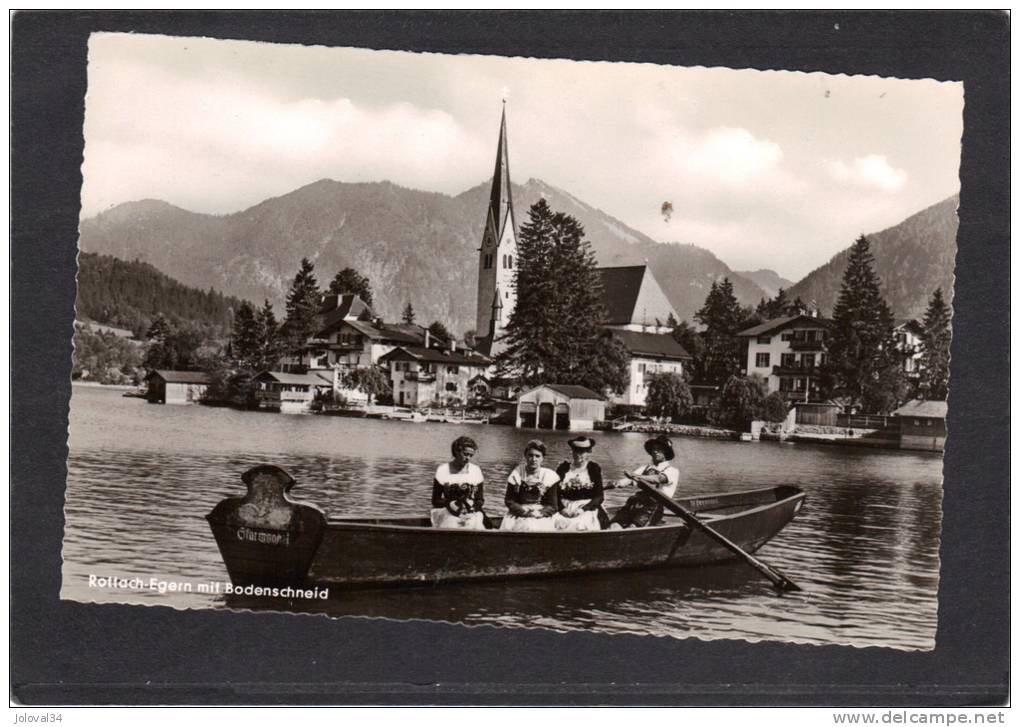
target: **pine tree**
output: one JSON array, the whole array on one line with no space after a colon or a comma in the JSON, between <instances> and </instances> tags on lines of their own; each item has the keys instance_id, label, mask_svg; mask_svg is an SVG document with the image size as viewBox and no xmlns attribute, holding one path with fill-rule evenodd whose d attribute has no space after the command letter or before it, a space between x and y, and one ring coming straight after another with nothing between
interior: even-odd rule
<instances>
[{"instance_id":1,"label":"pine tree","mask_svg":"<svg viewBox=\"0 0 1020 727\"><path fill-rule=\"evenodd\" d=\"M891 309L881 293L879 280L874 270L874 261L867 238L862 235L852 246L833 316L833 324L827 347L823 386L831 392L846 398L851 412L861 405L870 413L881 413L893 406L902 394L905 384L896 344Z\"/></svg>"},{"instance_id":2,"label":"pine tree","mask_svg":"<svg viewBox=\"0 0 1020 727\"><path fill-rule=\"evenodd\" d=\"M504 339L506 347L497 358L497 369L527 385L542 383L581 384L596 391L617 390L626 385L626 368L619 365L620 344L602 330L607 317L602 301L601 281L590 245L579 222L571 216L552 211L544 199L533 205L518 237L518 263L515 269L516 306L507 324Z\"/></svg>"},{"instance_id":3,"label":"pine tree","mask_svg":"<svg viewBox=\"0 0 1020 727\"><path fill-rule=\"evenodd\" d=\"M924 317L921 344L922 354L920 364L921 387L925 392L926 399L945 400L948 394L949 362L951 335L951 313L944 300L941 288L935 290L931 297Z\"/></svg>"},{"instance_id":4,"label":"pine tree","mask_svg":"<svg viewBox=\"0 0 1020 727\"><path fill-rule=\"evenodd\" d=\"M328 290L330 295L336 295L351 294L356 295L370 307L374 304L369 279L352 268L345 268L336 274L330 283Z\"/></svg>"},{"instance_id":5,"label":"pine tree","mask_svg":"<svg viewBox=\"0 0 1020 727\"><path fill-rule=\"evenodd\" d=\"M408 302L405 307L402 313L402 320L404 323L409 325L414 324L415 320L415 312L411 302Z\"/></svg>"},{"instance_id":6,"label":"pine tree","mask_svg":"<svg viewBox=\"0 0 1020 727\"><path fill-rule=\"evenodd\" d=\"M314 265L306 258L302 258L300 270L296 275L286 298L286 316L285 325L289 346L296 348L301 347L316 331L316 318L320 303L320 293L314 273Z\"/></svg>"},{"instance_id":7,"label":"pine tree","mask_svg":"<svg viewBox=\"0 0 1020 727\"><path fill-rule=\"evenodd\" d=\"M708 383L715 384L723 382L740 371L742 360L742 341L735 336L742 328L748 314L740 305L735 296L732 284L727 277L720 283L713 282L704 305L695 315L696 319L706 327L702 337L705 343L705 347L701 369L704 380Z\"/></svg>"},{"instance_id":8,"label":"pine tree","mask_svg":"<svg viewBox=\"0 0 1020 727\"><path fill-rule=\"evenodd\" d=\"M256 367L259 356L260 334L255 312L249 302L245 302L238 308L235 318L230 342L231 356L236 362L239 368L246 369L252 369Z\"/></svg>"},{"instance_id":9,"label":"pine tree","mask_svg":"<svg viewBox=\"0 0 1020 727\"><path fill-rule=\"evenodd\" d=\"M173 331L172 327L165 317L160 312L157 316L146 333L146 338L154 342L159 345L162 345Z\"/></svg>"},{"instance_id":10,"label":"pine tree","mask_svg":"<svg viewBox=\"0 0 1020 727\"><path fill-rule=\"evenodd\" d=\"M263 306L259 311L256 319L259 336L259 350L255 368L259 370L271 370L276 368L281 352L281 347L279 327L272 306L266 299Z\"/></svg>"}]
</instances>

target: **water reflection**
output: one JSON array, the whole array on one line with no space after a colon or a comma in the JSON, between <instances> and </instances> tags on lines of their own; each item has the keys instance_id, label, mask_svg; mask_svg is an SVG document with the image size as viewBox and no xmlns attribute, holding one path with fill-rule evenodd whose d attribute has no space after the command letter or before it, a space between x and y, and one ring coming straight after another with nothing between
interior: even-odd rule
<instances>
[{"instance_id":1,"label":"water reflection","mask_svg":"<svg viewBox=\"0 0 1020 727\"><path fill-rule=\"evenodd\" d=\"M759 555L786 572L806 590L780 597L747 566L737 563L706 568L344 593L326 603L247 600L197 592L164 594L143 589L114 591L88 587L88 574L154 577L196 583L228 580L203 516L223 497L241 492L240 473L264 461L284 466L298 481L294 495L336 514L423 514L427 509L433 467L448 456L449 441L465 432L479 441L478 462L488 477L490 509L502 502L502 482L531 433L501 427L426 425L326 417L273 415L194 407L154 406L107 391L76 387L72 398L62 597L79 600L160 603L182 607L264 608L492 624L711 638L787 639L816 643L878 644L906 648L932 648L936 624L942 460L928 454L844 450L837 447L762 443L746 444L687 438L675 440L682 492L693 494L792 483L808 491L808 502L796 519ZM642 435L600 435L595 458L611 478L644 458ZM565 432L546 436L553 464L568 455ZM623 501L626 491L610 491L610 505Z\"/></svg>"}]
</instances>

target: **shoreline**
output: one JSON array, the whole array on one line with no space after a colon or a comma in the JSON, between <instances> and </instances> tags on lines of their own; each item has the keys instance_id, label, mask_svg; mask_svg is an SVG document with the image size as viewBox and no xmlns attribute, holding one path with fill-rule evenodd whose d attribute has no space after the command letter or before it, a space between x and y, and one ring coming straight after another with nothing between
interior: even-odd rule
<instances>
[{"instance_id":1,"label":"shoreline","mask_svg":"<svg viewBox=\"0 0 1020 727\"><path fill-rule=\"evenodd\" d=\"M125 391L138 391L141 386L129 384L104 384L95 382L71 380L72 387L96 388L105 389Z\"/></svg>"}]
</instances>

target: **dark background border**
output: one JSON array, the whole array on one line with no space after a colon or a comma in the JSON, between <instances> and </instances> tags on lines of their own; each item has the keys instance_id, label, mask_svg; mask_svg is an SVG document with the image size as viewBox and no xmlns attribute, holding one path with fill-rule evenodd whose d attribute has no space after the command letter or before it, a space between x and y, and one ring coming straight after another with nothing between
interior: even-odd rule
<instances>
[{"instance_id":1,"label":"dark background border","mask_svg":"<svg viewBox=\"0 0 1020 727\"><path fill-rule=\"evenodd\" d=\"M190 12L18 12L12 20L12 201L11 676L13 697L27 704L83 703L690 704L974 705L1000 703L1007 697L1009 616L1009 23L1004 12L663 13L465 12L252 13ZM884 649L689 640L365 620L59 602L67 423L87 42L89 32L105 30L444 52L615 60L962 80L965 85L964 139L948 446L946 453L938 647L932 652L907 653Z\"/></svg>"}]
</instances>

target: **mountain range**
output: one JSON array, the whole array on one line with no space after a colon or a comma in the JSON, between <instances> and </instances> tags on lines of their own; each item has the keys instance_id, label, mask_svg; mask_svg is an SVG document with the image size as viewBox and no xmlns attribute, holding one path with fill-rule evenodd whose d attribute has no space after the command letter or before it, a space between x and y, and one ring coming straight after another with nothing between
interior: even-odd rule
<instances>
[{"instance_id":1,"label":"mountain range","mask_svg":"<svg viewBox=\"0 0 1020 727\"><path fill-rule=\"evenodd\" d=\"M917 213L891 228L867 235L875 262L875 269L882 283L882 292L898 319L922 319L930 297L936 288L941 288L948 304L952 301L958 222L956 211L959 205L959 195L954 195ZM830 315L836 301L849 256L849 246L788 289L790 299L798 296L807 303L814 303L824 315Z\"/></svg>"},{"instance_id":2,"label":"mountain range","mask_svg":"<svg viewBox=\"0 0 1020 727\"><path fill-rule=\"evenodd\" d=\"M202 289L210 288L258 303L267 298L283 317L283 301L303 256L313 262L320 287L325 289L333 275L345 266L355 268L370 279L377 311L386 320L398 320L406 303L412 303L421 324L439 320L458 334L474 327L478 246L481 239L490 187L488 181L455 196L404 188L388 182L354 183L321 180L231 215L196 214L155 199L124 203L80 223L80 250L145 262L185 284ZM526 221L528 207L543 197L553 209L575 216L584 227L600 266L647 263L682 319L691 320L704 301L712 282L729 276L740 303L754 305L785 281L772 271L735 272L709 251L691 244L660 243L564 191L535 179L512 187L517 225ZM883 245L875 244L876 259L885 243L896 249L880 259L902 267L917 246L926 251L924 287L913 288L907 276L896 277L897 305L913 312L928 296L927 279L951 280L955 235L955 213L951 222L931 220L897 233L898 227L881 233ZM797 285L820 304L834 298L839 286L838 256ZM938 233L932 240L911 240L914 234Z\"/></svg>"}]
</instances>

